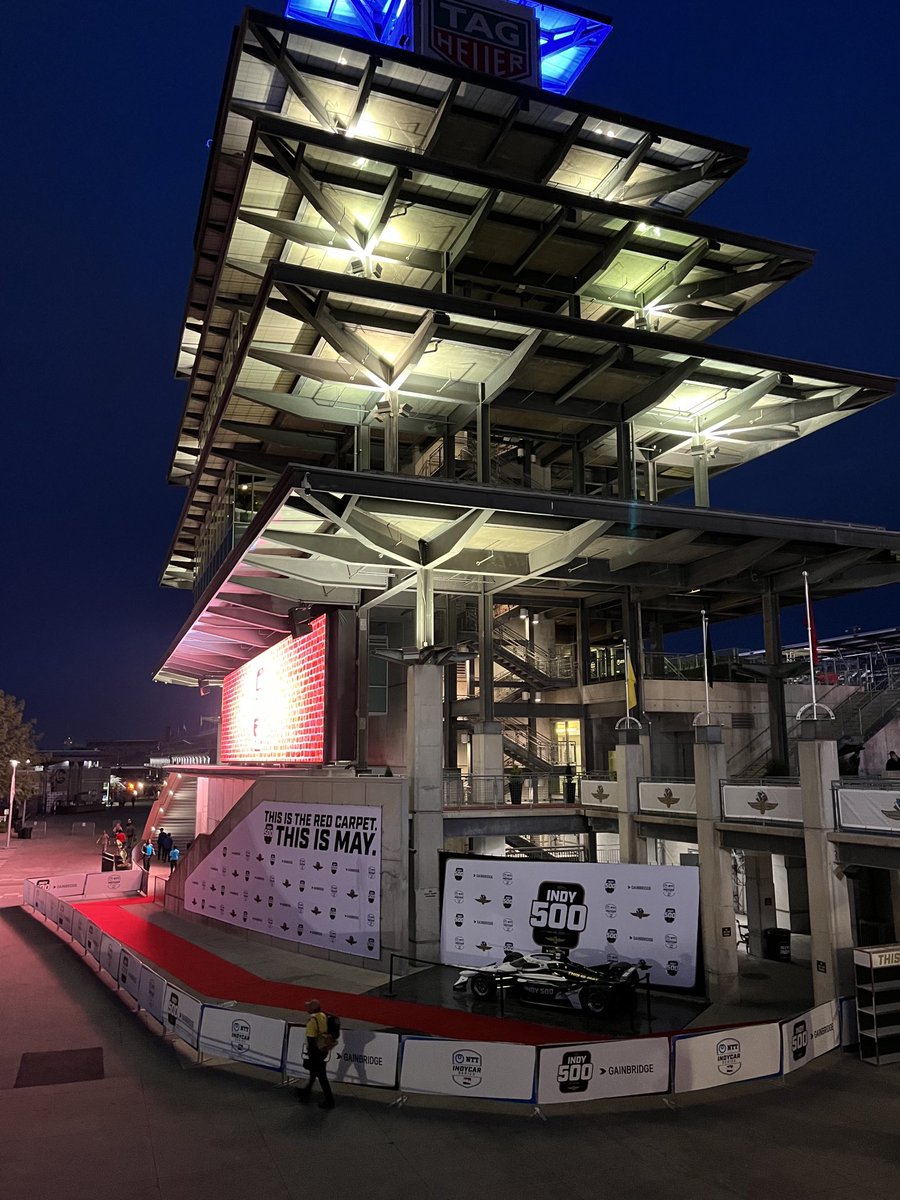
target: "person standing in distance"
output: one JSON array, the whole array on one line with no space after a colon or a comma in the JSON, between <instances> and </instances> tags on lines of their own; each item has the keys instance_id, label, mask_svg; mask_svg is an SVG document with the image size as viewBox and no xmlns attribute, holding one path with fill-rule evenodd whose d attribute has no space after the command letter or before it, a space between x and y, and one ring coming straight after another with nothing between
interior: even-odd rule
<instances>
[{"instance_id":1,"label":"person standing in distance","mask_svg":"<svg viewBox=\"0 0 900 1200\"><path fill-rule=\"evenodd\" d=\"M305 1009L309 1016L306 1026L306 1040L308 1064L310 1079L306 1087L297 1090L298 1099L305 1102L309 1099L314 1082L318 1081L323 1092L323 1100L318 1107L325 1109L333 1108L335 1103L326 1071L327 1053L325 1048L327 1035L327 1018L318 1001L314 999L307 1002Z\"/></svg>"}]
</instances>

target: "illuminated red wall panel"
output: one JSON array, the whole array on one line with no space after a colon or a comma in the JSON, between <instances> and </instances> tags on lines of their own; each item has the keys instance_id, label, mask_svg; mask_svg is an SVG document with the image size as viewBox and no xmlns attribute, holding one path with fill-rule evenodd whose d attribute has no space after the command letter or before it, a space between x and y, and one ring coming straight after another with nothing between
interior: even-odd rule
<instances>
[{"instance_id":1,"label":"illuminated red wall panel","mask_svg":"<svg viewBox=\"0 0 900 1200\"><path fill-rule=\"evenodd\" d=\"M221 757L223 762L260 762L321 763L324 759L324 718L326 621L323 614L313 621L310 633L298 639L286 638L227 676L223 687Z\"/></svg>"}]
</instances>

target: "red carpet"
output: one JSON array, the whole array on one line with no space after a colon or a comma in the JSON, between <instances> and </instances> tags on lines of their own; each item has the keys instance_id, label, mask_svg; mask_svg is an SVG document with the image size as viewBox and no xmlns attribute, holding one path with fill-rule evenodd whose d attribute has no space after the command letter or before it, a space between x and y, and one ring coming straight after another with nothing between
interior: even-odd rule
<instances>
[{"instance_id":1,"label":"red carpet","mask_svg":"<svg viewBox=\"0 0 900 1200\"><path fill-rule=\"evenodd\" d=\"M97 926L159 968L162 973L203 995L271 1008L301 1010L308 998L319 998L324 1009L346 1019L445 1038L517 1043L531 1045L607 1040L586 1035L581 1031L569 1031L518 1020L467 1013L382 997L323 990L265 980L127 911L130 905L152 903L148 898L124 897L106 901L96 901L72 907L89 914Z\"/></svg>"}]
</instances>

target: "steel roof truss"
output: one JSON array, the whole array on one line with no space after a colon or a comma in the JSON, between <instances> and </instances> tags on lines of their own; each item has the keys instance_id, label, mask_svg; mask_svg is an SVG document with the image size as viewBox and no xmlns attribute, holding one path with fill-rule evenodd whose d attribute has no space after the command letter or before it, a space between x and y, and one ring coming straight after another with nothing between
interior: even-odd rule
<instances>
[{"instance_id":1,"label":"steel roof truss","mask_svg":"<svg viewBox=\"0 0 900 1200\"><path fill-rule=\"evenodd\" d=\"M252 56L265 62L274 68L282 77L289 88L306 107L320 126L330 132L335 132L335 123L293 62L287 50L287 33L280 46L270 32L257 22L250 22L247 27L260 44L259 50L246 42L243 49Z\"/></svg>"}]
</instances>

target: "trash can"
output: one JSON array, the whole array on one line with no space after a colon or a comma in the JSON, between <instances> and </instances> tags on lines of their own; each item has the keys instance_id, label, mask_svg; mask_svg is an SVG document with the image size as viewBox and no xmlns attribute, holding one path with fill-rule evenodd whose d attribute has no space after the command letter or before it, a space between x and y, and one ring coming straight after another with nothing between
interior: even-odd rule
<instances>
[{"instance_id":1,"label":"trash can","mask_svg":"<svg viewBox=\"0 0 900 1200\"><path fill-rule=\"evenodd\" d=\"M18 827L17 832L18 838L27 840L32 838L32 827L30 826L23 825Z\"/></svg>"},{"instance_id":2,"label":"trash can","mask_svg":"<svg viewBox=\"0 0 900 1200\"><path fill-rule=\"evenodd\" d=\"M762 931L762 940L763 956L766 960L785 962L791 962L791 935L790 930L779 928L769 928Z\"/></svg>"},{"instance_id":3,"label":"trash can","mask_svg":"<svg viewBox=\"0 0 900 1200\"><path fill-rule=\"evenodd\" d=\"M110 872L115 870L115 861L112 855L103 853L101 857L101 872Z\"/></svg>"}]
</instances>

